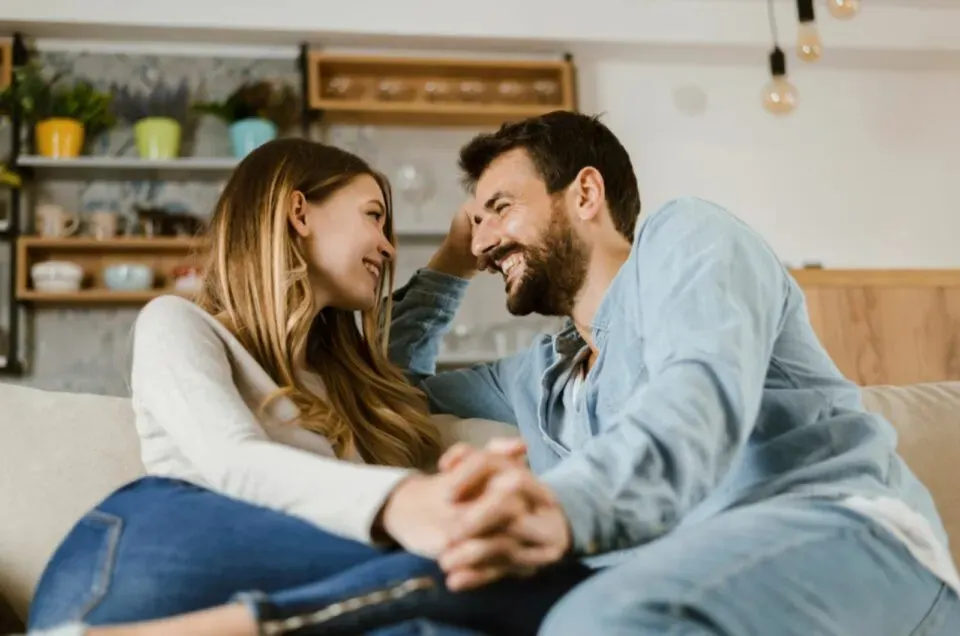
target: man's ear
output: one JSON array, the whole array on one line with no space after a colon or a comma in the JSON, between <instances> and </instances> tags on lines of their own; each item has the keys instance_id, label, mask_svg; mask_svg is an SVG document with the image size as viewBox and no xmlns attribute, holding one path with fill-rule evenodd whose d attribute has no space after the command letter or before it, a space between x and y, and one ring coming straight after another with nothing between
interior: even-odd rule
<instances>
[{"instance_id":1,"label":"man's ear","mask_svg":"<svg viewBox=\"0 0 960 636\"><path fill-rule=\"evenodd\" d=\"M605 189L602 175L594 168L589 166L582 169L577 175L571 185L572 207L580 219L585 221L595 218L603 208L605 201Z\"/></svg>"},{"instance_id":2,"label":"man's ear","mask_svg":"<svg viewBox=\"0 0 960 636\"><path fill-rule=\"evenodd\" d=\"M309 235L309 227L306 222L307 202L303 194L295 190L291 196L291 204L289 214L289 220L290 224L294 230L300 237L305 238Z\"/></svg>"}]
</instances>

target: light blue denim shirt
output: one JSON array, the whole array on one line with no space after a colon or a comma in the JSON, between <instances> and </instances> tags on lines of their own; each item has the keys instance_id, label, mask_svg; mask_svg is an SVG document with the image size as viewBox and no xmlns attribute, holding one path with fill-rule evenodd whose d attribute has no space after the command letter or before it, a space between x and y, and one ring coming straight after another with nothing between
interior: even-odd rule
<instances>
[{"instance_id":1,"label":"light blue denim shirt","mask_svg":"<svg viewBox=\"0 0 960 636\"><path fill-rule=\"evenodd\" d=\"M587 345L571 325L556 334L543 334L530 349L493 363L436 374L436 360L442 336L450 326L467 285L466 280L422 269L396 294L389 356L418 380L435 411L517 424L528 445L531 469L554 490L570 520L575 551L582 555L613 553L644 544L678 525L695 522L732 506L784 494L838 498L855 495L899 497L929 520L944 544L947 538L930 496L896 453L896 430L881 417L864 411L859 387L841 374L811 329L803 292L762 238L725 209L694 197L673 201L638 224L631 253L607 291L590 327L599 354L584 383L585 401L574 422L589 440L579 448L567 448L551 435L562 412L561 395L568 359Z\"/></svg>"}]
</instances>

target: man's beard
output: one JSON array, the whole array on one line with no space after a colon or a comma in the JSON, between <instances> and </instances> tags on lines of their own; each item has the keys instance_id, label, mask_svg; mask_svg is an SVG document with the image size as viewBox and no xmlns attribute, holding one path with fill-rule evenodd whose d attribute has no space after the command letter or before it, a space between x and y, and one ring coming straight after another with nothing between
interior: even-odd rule
<instances>
[{"instance_id":1,"label":"man's beard","mask_svg":"<svg viewBox=\"0 0 960 636\"><path fill-rule=\"evenodd\" d=\"M523 316L533 313L548 316L567 316L572 313L574 304L586 278L588 264L589 248L574 230L564 210L555 208L550 225L545 229L537 246L521 248L524 270L520 278L514 282L507 298L507 309L512 315Z\"/></svg>"}]
</instances>

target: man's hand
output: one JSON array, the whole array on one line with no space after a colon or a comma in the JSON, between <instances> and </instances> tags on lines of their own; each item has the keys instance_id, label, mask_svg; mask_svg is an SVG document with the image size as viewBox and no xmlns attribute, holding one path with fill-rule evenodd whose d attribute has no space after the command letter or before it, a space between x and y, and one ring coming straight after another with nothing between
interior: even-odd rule
<instances>
[{"instance_id":1,"label":"man's hand","mask_svg":"<svg viewBox=\"0 0 960 636\"><path fill-rule=\"evenodd\" d=\"M469 503L463 515L454 521L450 545L440 554L439 563L448 575L447 584L453 591L478 587L508 575L525 576L561 559L569 550L571 543L570 531L565 514L551 492L525 467L515 460L505 463L503 454L487 450L476 451L460 459L455 469L452 496L456 502ZM522 503L518 510L516 503L518 496Z\"/></svg>"},{"instance_id":2,"label":"man's hand","mask_svg":"<svg viewBox=\"0 0 960 636\"><path fill-rule=\"evenodd\" d=\"M470 213L474 204L471 200L467 200L453 218L448 233L440 247L427 265L429 269L463 278L472 278L479 269L478 259L471 252L472 228Z\"/></svg>"},{"instance_id":3,"label":"man's hand","mask_svg":"<svg viewBox=\"0 0 960 636\"><path fill-rule=\"evenodd\" d=\"M451 454L447 453L441 461L445 466L445 472L430 476L418 474L410 476L399 484L390 495L375 525L374 534L385 534L410 552L435 559L451 542L459 522L468 512L471 503L463 493L457 490L457 485L469 480L470 473L475 470L474 464L457 458L464 456L464 450L460 449ZM503 492L499 498L502 517L510 522L528 512L524 497L519 493ZM487 462L488 468L498 465L505 468L518 461L505 454L491 455ZM503 448L514 454L518 451L515 443L504 443Z\"/></svg>"}]
</instances>

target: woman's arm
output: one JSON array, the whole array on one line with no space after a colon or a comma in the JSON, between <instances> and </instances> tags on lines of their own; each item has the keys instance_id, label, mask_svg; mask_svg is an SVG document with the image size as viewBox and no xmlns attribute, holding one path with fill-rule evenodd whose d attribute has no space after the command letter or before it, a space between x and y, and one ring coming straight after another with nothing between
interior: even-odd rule
<instances>
[{"instance_id":1,"label":"woman's arm","mask_svg":"<svg viewBox=\"0 0 960 636\"><path fill-rule=\"evenodd\" d=\"M322 456L272 441L238 391L224 342L197 308L177 297L160 297L144 307L135 325L132 385L134 405L138 412L145 412L167 433L210 488L238 499L298 516L332 533L370 544L372 524L390 492L411 472L405 469L356 464Z\"/></svg>"}]
</instances>

